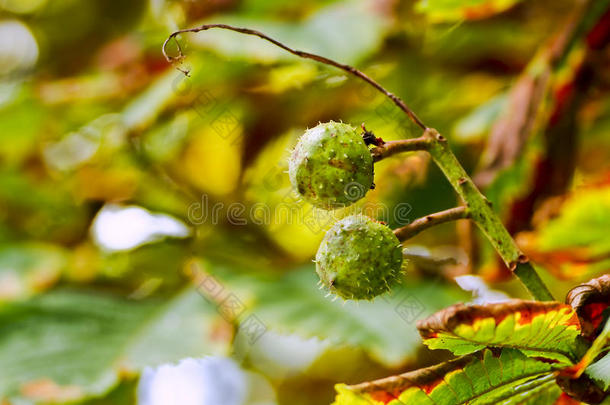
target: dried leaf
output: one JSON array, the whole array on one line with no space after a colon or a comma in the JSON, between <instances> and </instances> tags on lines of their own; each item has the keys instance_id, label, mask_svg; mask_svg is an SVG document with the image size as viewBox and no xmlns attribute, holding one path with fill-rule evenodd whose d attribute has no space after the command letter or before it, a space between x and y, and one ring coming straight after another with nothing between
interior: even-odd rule
<instances>
[{"instance_id":1,"label":"dried leaf","mask_svg":"<svg viewBox=\"0 0 610 405\"><path fill-rule=\"evenodd\" d=\"M604 313L610 305L610 274L607 274L580 285L570 290L566 297L566 303L572 306L579 318L582 329L582 335L591 340L596 337L601 329L604 317Z\"/></svg>"},{"instance_id":2,"label":"dried leaf","mask_svg":"<svg viewBox=\"0 0 610 405\"><path fill-rule=\"evenodd\" d=\"M371 405L448 404L554 404L561 392L554 380L552 365L526 356L516 349L486 350L430 367L383 379L351 386L337 385L338 396L334 405Z\"/></svg>"},{"instance_id":3,"label":"dried leaf","mask_svg":"<svg viewBox=\"0 0 610 405\"><path fill-rule=\"evenodd\" d=\"M511 300L506 302L483 305L471 305L457 304L440 311L428 318L418 322L417 326L426 345L432 349L447 349L458 355L468 354L488 346L497 347L509 347L518 349L528 356L543 358L565 364L572 364L574 360L573 346L580 331L580 325L575 312L570 306L556 302L542 302L518 300Z\"/></svg>"}]
</instances>

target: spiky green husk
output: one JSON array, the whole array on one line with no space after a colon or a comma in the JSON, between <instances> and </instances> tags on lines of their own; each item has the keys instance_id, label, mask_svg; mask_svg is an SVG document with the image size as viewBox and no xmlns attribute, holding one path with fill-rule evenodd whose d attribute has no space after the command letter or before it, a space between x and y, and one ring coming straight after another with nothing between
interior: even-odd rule
<instances>
[{"instance_id":1,"label":"spiky green husk","mask_svg":"<svg viewBox=\"0 0 610 405\"><path fill-rule=\"evenodd\" d=\"M316 270L323 284L336 294L344 299L369 300L390 290L391 285L399 279L403 260L402 249L399 241L390 228L364 215L352 215L336 223L326 234L316 254Z\"/></svg>"},{"instance_id":2,"label":"spiky green husk","mask_svg":"<svg viewBox=\"0 0 610 405\"><path fill-rule=\"evenodd\" d=\"M373 182L373 159L369 149L362 137L355 128L350 125L331 121L307 130L300 139L292 154L289 163L289 176L294 189L308 202L319 208L334 209L348 206L363 197L370 188Z\"/></svg>"}]
</instances>

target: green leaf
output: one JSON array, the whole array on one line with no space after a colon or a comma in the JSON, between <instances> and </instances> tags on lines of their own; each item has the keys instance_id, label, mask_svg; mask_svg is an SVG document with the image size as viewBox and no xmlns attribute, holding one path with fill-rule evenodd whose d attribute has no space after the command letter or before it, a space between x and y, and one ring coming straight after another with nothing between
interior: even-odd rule
<instances>
[{"instance_id":1,"label":"green leaf","mask_svg":"<svg viewBox=\"0 0 610 405\"><path fill-rule=\"evenodd\" d=\"M420 0L416 6L417 10L427 15L428 19L434 23L459 21L464 19L468 20L485 18L507 10L522 0Z\"/></svg>"},{"instance_id":2,"label":"green leaf","mask_svg":"<svg viewBox=\"0 0 610 405\"><path fill-rule=\"evenodd\" d=\"M555 383L551 365L523 355L520 351L512 349L503 349L499 351L486 349L482 351L434 366L383 379L351 386L337 385L338 396L334 405L378 405L441 404L446 405L463 404L552 404L562 392Z\"/></svg>"},{"instance_id":3,"label":"green leaf","mask_svg":"<svg viewBox=\"0 0 610 405\"><path fill-rule=\"evenodd\" d=\"M210 335L208 317L215 312L212 306L193 290L187 290L165 305L154 302L135 302L108 296L68 291L58 291L39 296L27 302L6 305L0 311L0 399L66 402L104 394L118 383L122 374L139 371L143 367L173 361L190 356L201 356L217 349L204 338Z\"/></svg>"},{"instance_id":4,"label":"green leaf","mask_svg":"<svg viewBox=\"0 0 610 405\"><path fill-rule=\"evenodd\" d=\"M586 369L585 372L589 377L595 381L607 392L610 388L610 353L606 354L606 355Z\"/></svg>"},{"instance_id":5,"label":"green leaf","mask_svg":"<svg viewBox=\"0 0 610 405\"><path fill-rule=\"evenodd\" d=\"M610 187L605 188L581 190L570 197L562 207L560 215L547 223L539 232L539 247L541 251L546 252L562 249L582 247L587 249L593 256L602 255L610 251L610 238L608 232L610 228Z\"/></svg>"},{"instance_id":6,"label":"green leaf","mask_svg":"<svg viewBox=\"0 0 610 405\"><path fill-rule=\"evenodd\" d=\"M415 320L466 297L463 291L443 284L413 280L393 288L393 293L376 298L373 302L333 301L333 296L325 297L327 291L320 290L317 285L318 279L313 268L309 266L291 272L282 277L270 277L250 276L217 264L203 263L204 272L217 277L226 292L235 294L268 328L281 333L294 333L301 336L327 338L338 344L347 344L363 348L375 359L389 366L397 366L416 354L420 340L414 325Z\"/></svg>"},{"instance_id":7,"label":"green leaf","mask_svg":"<svg viewBox=\"0 0 610 405\"><path fill-rule=\"evenodd\" d=\"M573 351L576 339L580 331L580 325L575 312L570 306L556 302L544 302L516 300L506 302L483 305L474 305L468 306L460 304L447 308L426 319L419 321L417 326L427 346L432 349L447 349L458 355L468 354L488 346L499 347L508 347L518 349L528 356L545 358L565 364L572 364L574 356Z\"/></svg>"}]
</instances>

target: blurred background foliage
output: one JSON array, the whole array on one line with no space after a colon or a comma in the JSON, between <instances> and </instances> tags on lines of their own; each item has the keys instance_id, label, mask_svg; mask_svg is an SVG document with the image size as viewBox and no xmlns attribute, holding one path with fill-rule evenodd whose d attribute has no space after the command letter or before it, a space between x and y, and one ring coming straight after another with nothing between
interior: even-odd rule
<instances>
[{"instance_id":1,"label":"blurred background foliage","mask_svg":"<svg viewBox=\"0 0 610 405\"><path fill-rule=\"evenodd\" d=\"M355 383L438 362L444 354L424 350L414 327L415 321L445 306L496 290L492 297L526 296L479 234L467 223L447 224L424 233L405 244L408 264L404 282L391 294L363 304L335 302L318 289L311 259L326 228L347 212L364 211L396 227L429 213L457 205L453 191L425 154L415 153L376 164L376 189L354 208L331 214L314 210L292 195L286 173L288 152L304 129L331 119L365 126L386 140L417 136L419 131L386 99L342 72L289 55L258 39L220 31L180 36L189 78L163 60L160 46L171 31L205 22L222 22L258 29L290 45L358 66L408 102L424 121L448 137L462 162L493 202L521 246L534 261L558 298L576 283L606 272L610 264L610 89L607 2L488 0L308 0L292 2L273 0L90 0L0 0L0 401L9 404L54 403L133 404L138 375L144 367L207 355L228 355L237 359L252 379L249 404L330 404L335 382ZM258 319L265 331L255 340L241 323ZM487 283L468 281L457 284L454 277L475 274Z\"/></svg>"}]
</instances>

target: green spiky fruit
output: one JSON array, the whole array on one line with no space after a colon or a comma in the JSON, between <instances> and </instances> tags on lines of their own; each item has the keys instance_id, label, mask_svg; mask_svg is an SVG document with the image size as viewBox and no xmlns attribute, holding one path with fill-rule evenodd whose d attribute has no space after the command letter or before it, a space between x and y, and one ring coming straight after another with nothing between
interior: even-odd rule
<instances>
[{"instance_id":1,"label":"green spiky fruit","mask_svg":"<svg viewBox=\"0 0 610 405\"><path fill-rule=\"evenodd\" d=\"M389 227L363 215L353 215L343 219L335 224L326 234L316 254L316 270L322 283L336 294L345 299L369 300L389 290L392 284L399 279L403 260L402 248L398 239Z\"/></svg>"},{"instance_id":2,"label":"green spiky fruit","mask_svg":"<svg viewBox=\"0 0 610 405\"><path fill-rule=\"evenodd\" d=\"M330 121L307 130L300 139L292 154L289 163L289 177L294 188L304 199L318 208L333 209L348 206L363 197L373 184L373 159L369 149L362 137L355 128L349 125Z\"/></svg>"}]
</instances>

